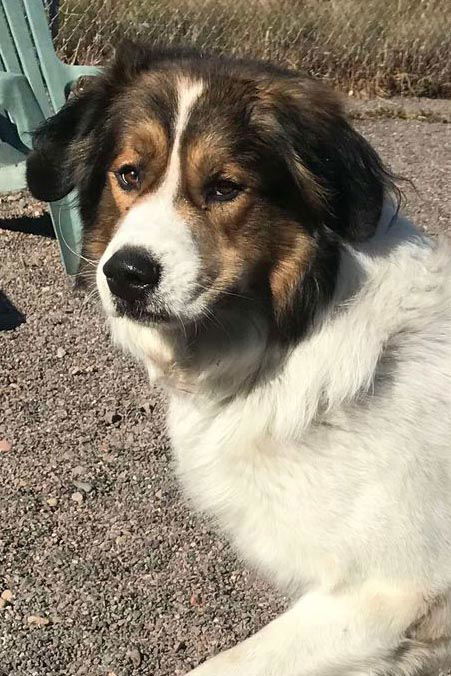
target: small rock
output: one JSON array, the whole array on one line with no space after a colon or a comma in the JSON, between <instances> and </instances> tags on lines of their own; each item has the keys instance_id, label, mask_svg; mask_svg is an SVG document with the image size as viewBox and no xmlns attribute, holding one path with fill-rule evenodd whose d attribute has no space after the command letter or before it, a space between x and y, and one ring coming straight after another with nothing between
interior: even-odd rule
<instances>
[{"instance_id":1,"label":"small rock","mask_svg":"<svg viewBox=\"0 0 451 676\"><path fill-rule=\"evenodd\" d=\"M78 476L79 476L87 472L85 467L81 465L78 465L74 467L71 472L73 477Z\"/></svg>"},{"instance_id":2,"label":"small rock","mask_svg":"<svg viewBox=\"0 0 451 676\"><path fill-rule=\"evenodd\" d=\"M81 373L82 371L82 369L78 367L76 367L71 370L71 375L77 375Z\"/></svg>"},{"instance_id":3,"label":"small rock","mask_svg":"<svg viewBox=\"0 0 451 676\"><path fill-rule=\"evenodd\" d=\"M82 503L84 498L82 493L78 492L75 492L71 495L71 499L79 504L81 504Z\"/></svg>"},{"instance_id":4,"label":"small rock","mask_svg":"<svg viewBox=\"0 0 451 676\"><path fill-rule=\"evenodd\" d=\"M179 640L175 645L175 652L177 653L186 650L186 641L182 640Z\"/></svg>"},{"instance_id":5,"label":"small rock","mask_svg":"<svg viewBox=\"0 0 451 676\"><path fill-rule=\"evenodd\" d=\"M109 411L105 414L104 419L107 425L114 424L120 422L122 419L122 415L120 414L116 411Z\"/></svg>"},{"instance_id":6,"label":"small rock","mask_svg":"<svg viewBox=\"0 0 451 676\"><path fill-rule=\"evenodd\" d=\"M127 652L127 655L132 662L134 666L135 667L139 667L141 663L142 659L141 655L138 649L134 648Z\"/></svg>"},{"instance_id":7,"label":"small rock","mask_svg":"<svg viewBox=\"0 0 451 676\"><path fill-rule=\"evenodd\" d=\"M196 607L202 606L202 599L199 593L193 592L191 596L190 601L191 606L198 606Z\"/></svg>"},{"instance_id":8,"label":"small rock","mask_svg":"<svg viewBox=\"0 0 451 676\"><path fill-rule=\"evenodd\" d=\"M147 415L150 415L153 411L155 407L155 406L151 404L148 402L143 402L139 408L140 412L141 412Z\"/></svg>"},{"instance_id":9,"label":"small rock","mask_svg":"<svg viewBox=\"0 0 451 676\"><path fill-rule=\"evenodd\" d=\"M5 600L1 598L0 599L0 610L2 610L7 605Z\"/></svg>"},{"instance_id":10,"label":"small rock","mask_svg":"<svg viewBox=\"0 0 451 676\"><path fill-rule=\"evenodd\" d=\"M8 452L11 450L12 446L12 444L6 439L0 439L0 452Z\"/></svg>"},{"instance_id":11,"label":"small rock","mask_svg":"<svg viewBox=\"0 0 451 676\"><path fill-rule=\"evenodd\" d=\"M47 504L51 507L56 507L58 503L58 499L54 497L51 497L46 500Z\"/></svg>"},{"instance_id":12,"label":"small rock","mask_svg":"<svg viewBox=\"0 0 451 676\"><path fill-rule=\"evenodd\" d=\"M7 603L12 603L14 596L11 590L7 589L5 589L0 596L0 598L6 602Z\"/></svg>"},{"instance_id":13,"label":"small rock","mask_svg":"<svg viewBox=\"0 0 451 676\"><path fill-rule=\"evenodd\" d=\"M120 546L126 543L128 539L128 536L126 535L119 535L115 540L116 545Z\"/></svg>"},{"instance_id":14,"label":"small rock","mask_svg":"<svg viewBox=\"0 0 451 676\"><path fill-rule=\"evenodd\" d=\"M109 449L109 445L108 441L104 440L99 444L99 452L104 453L108 453Z\"/></svg>"},{"instance_id":15,"label":"small rock","mask_svg":"<svg viewBox=\"0 0 451 676\"><path fill-rule=\"evenodd\" d=\"M74 480L74 484L79 490L84 492L87 493L91 491L92 490L92 486L93 485L88 482L76 480Z\"/></svg>"},{"instance_id":16,"label":"small rock","mask_svg":"<svg viewBox=\"0 0 451 676\"><path fill-rule=\"evenodd\" d=\"M50 623L49 619L38 615L31 615L27 617L27 621L29 625L38 627L42 627L46 626Z\"/></svg>"},{"instance_id":17,"label":"small rock","mask_svg":"<svg viewBox=\"0 0 451 676\"><path fill-rule=\"evenodd\" d=\"M58 358L61 358L65 357L67 353L65 349L61 347L60 346L57 350L56 354Z\"/></svg>"}]
</instances>

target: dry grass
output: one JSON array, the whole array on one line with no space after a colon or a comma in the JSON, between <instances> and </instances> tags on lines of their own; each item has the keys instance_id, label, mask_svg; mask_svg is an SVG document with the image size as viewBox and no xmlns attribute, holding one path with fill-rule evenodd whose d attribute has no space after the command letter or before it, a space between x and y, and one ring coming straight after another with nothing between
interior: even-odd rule
<instances>
[{"instance_id":1,"label":"dry grass","mask_svg":"<svg viewBox=\"0 0 451 676\"><path fill-rule=\"evenodd\" d=\"M398 94L437 97L447 97L451 92L450 60L451 26L447 0L61 0L60 23L57 41L60 52L71 61L99 62L105 59L122 36L145 38L154 43L195 45L205 50L243 54L272 60L330 80L336 86L348 92L363 96Z\"/></svg>"}]
</instances>

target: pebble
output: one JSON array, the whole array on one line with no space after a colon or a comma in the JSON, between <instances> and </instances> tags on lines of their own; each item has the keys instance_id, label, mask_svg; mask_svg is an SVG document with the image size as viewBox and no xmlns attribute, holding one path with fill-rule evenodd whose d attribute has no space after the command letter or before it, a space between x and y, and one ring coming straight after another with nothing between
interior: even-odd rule
<instances>
[{"instance_id":1,"label":"pebble","mask_svg":"<svg viewBox=\"0 0 451 676\"><path fill-rule=\"evenodd\" d=\"M193 592L191 596L190 601L191 606L202 606L202 599L199 593Z\"/></svg>"},{"instance_id":2,"label":"pebble","mask_svg":"<svg viewBox=\"0 0 451 676\"><path fill-rule=\"evenodd\" d=\"M139 410L147 415L150 415L153 411L155 407L154 405L149 403L150 402L145 402L140 406Z\"/></svg>"},{"instance_id":3,"label":"pebble","mask_svg":"<svg viewBox=\"0 0 451 676\"><path fill-rule=\"evenodd\" d=\"M87 472L86 467L85 467L81 465L78 465L74 467L71 472L73 477L78 476L79 476Z\"/></svg>"},{"instance_id":4,"label":"pebble","mask_svg":"<svg viewBox=\"0 0 451 676\"><path fill-rule=\"evenodd\" d=\"M77 491L77 492L72 493L71 498L71 499L79 504L81 504L82 503L84 498L82 493Z\"/></svg>"},{"instance_id":5,"label":"pebble","mask_svg":"<svg viewBox=\"0 0 451 676\"><path fill-rule=\"evenodd\" d=\"M12 444L6 439L0 439L0 452L8 452L11 450L12 446Z\"/></svg>"},{"instance_id":6,"label":"pebble","mask_svg":"<svg viewBox=\"0 0 451 676\"><path fill-rule=\"evenodd\" d=\"M81 491L88 493L92 490L92 484L88 482L76 480L73 481L74 485Z\"/></svg>"},{"instance_id":7,"label":"pebble","mask_svg":"<svg viewBox=\"0 0 451 676\"><path fill-rule=\"evenodd\" d=\"M65 349L61 347L60 346L57 350L56 354L58 358L61 358L65 357L67 353Z\"/></svg>"},{"instance_id":8,"label":"pebble","mask_svg":"<svg viewBox=\"0 0 451 676\"><path fill-rule=\"evenodd\" d=\"M127 655L132 662L134 666L135 667L139 667L141 663L142 659L141 655L138 649L134 648L127 652Z\"/></svg>"},{"instance_id":9,"label":"pebble","mask_svg":"<svg viewBox=\"0 0 451 676\"><path fill-rule=\"evenodd\" d=\"M38 627L42 627L46 626L50 623L50 619L37 615L31 615L27 617L27 621L29 625Z\"/></svg>"},{"instance_id":10,"label":"pebble","mask_svg":"<svg viewBox=\"0 0 451 676\"><path fill-rule=\"evenodd\" d=\"M104 419L105 423L109 425L114 424L121 421L123 416L116 411L109 411L105 414Z\"/></svg>"},{"instance_id":11,"label":"pebble","mask_svg":"<svg viewBox=\"0 0 451 676\"><path fill-rule=\"evenodd\" d=\"M108 441L104 440L101 442L100 443L98 448L100 453L108 453L109 449L109 445Z\"/></svg>"},{"instance_id":12,"label":"pebble","mask_svg":"<svg viewBox=\"0 0 451 676\"><path fill-rule=\"evenodd\" d=\"M54 497L51 497L47 499L47 504L51 507L56 507L58 503L58 499Z\"/></svg>"},{"instance_id":13,"label":"pebble","mask_svg":"<svg viewBox=\"0 0 451 676\"><path fill-rule=\"evenodd\" d=\"M7 603L12 603L14 596L11 590L7 589L5 589L0 596L0 598L6 602Z\"/></svg>"}]
</instances>

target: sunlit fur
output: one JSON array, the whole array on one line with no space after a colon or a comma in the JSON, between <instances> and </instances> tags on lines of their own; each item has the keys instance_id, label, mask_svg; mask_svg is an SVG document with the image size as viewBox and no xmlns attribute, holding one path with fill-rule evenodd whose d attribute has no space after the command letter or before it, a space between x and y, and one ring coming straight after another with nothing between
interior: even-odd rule
<instances>
[{"instance_id":1,"label":"sunlit fur","mask_svg":"<svg viewBox=\"0 0 451 676\"><path fill-rule=\"evenodd\" d=\"M136 357L169 393L168 426L181 482L195 507L210 515L231 540L242 557L293 599L290 609L252 637L194 669L195 676L415 676L430 674L451 661L451 258L449 245L424 237L397 211L392 180L371 148L350 127L335 96L323 86L265 65L201 58L189 52L156 52L127 46L104 77L40 131L27 169L31 189L39 198L56 198L78 186L86 231L84 253L99 262L95 276L114 341ZM114 253L127 245L140 246L159 259L163 270L160 284L137 315L123 312L110 292L102 267ZM237 172L248 188L232 205L208 207L201 192L210 172ZM131 161L148 162L139 195L120 192L113 174L119 165ZM230 129L242 140L235 146Z\"/></svg>"}]
</instances>

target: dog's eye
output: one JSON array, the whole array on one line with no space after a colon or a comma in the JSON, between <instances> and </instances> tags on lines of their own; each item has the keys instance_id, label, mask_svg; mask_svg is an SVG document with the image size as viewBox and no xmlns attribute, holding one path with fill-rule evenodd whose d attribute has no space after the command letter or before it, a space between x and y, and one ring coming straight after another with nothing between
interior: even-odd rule
<instances>
[{"instance_id":1,"label":"dog's eye","mask_svg":"<svg viewBox=\"0 0 451 676\"><path fill-rule=\"evenodd\" d=\"M140 172L138 168L132 165L124 165L117 170L116 174L119 184L121 188L128 191L139 188L140 184Z\"/></svg>"},{"instance_id":2,"label":"dog's eye","mask_svg":"<svg viewBox=\"0 0 451 676\"><path fill-rule=\"evenodd\" d=\"M217 179L208 185L205 192L205 198L207 203L218 202L224 202L231 201L236 198L239 193L243 190L243 186L231 180L225 179Z\"/></svg>"}]
</instances>

